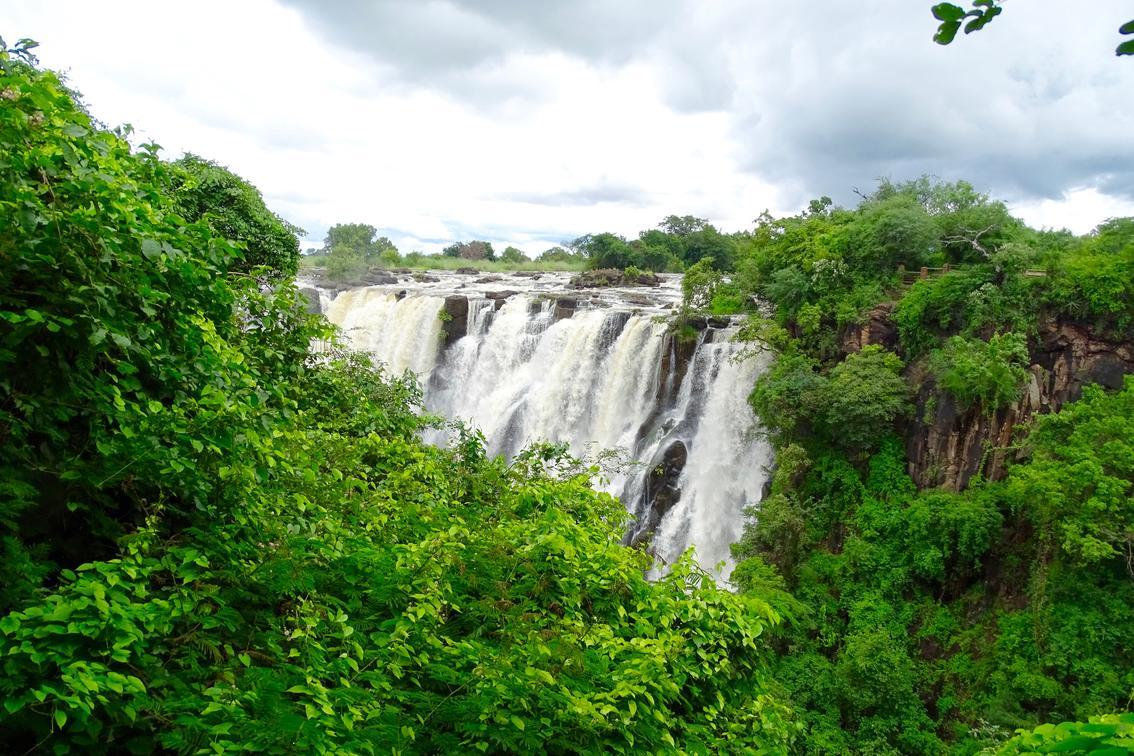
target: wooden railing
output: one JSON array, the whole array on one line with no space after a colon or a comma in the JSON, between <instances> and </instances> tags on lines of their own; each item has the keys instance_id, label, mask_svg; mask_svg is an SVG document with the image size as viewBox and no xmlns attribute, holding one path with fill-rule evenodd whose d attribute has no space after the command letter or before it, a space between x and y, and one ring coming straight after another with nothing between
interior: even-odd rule
<instances>
[{"instance_id":1,"label":"wooden railing","mask_svg":"<svg viewBox=\"0 0 1134 756\"><path fill-rule=\"evenodd\" d=\"M912 284L919 280L935 277L949 273L952 269L950 265L946 264L941 267L922 267L915 271L906 269L905 265L898 265L897 270L897 278L904 284ZM1027 277L1046 277L1048 273L1044 270L1026 269L1020 273Z\"/></svg>"}]
</instances>

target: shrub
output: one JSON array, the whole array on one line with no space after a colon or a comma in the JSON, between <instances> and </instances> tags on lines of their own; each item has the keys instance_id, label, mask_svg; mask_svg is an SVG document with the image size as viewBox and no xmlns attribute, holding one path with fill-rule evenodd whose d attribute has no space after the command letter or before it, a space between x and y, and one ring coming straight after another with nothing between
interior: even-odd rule
<instances>
[{"instance_id":1,"label":"shrub","mask_svg":"<svg viewBox=\"0 0 1134 756\"><path fill-rule=\"evenodd\" d=\"M831 370L828 380L819 392L822 424L827 435L833 442L850 450L864 451L876 447L889 431L895 420L910 410L909 389L899 373L904 365L898 357L876 345L868 345L859 352L851 355Z\"/></svg>"},{"instance_id":2,"label":"shrub","mask_svg":"<svg viewBox=\"0 0 1134 756\"><path fill-rule=\"evenodd\" d=\"M943 349L937 350L930 356L930 366L937 379L939 386L954 396L962 408L979 406L989 415L1000 408L1017 400L1028 375L1029 356L1025 336L1015 333L1005 333L992 336L986 341L958 336L950 337Z\"/></svg>"}]
</instances>

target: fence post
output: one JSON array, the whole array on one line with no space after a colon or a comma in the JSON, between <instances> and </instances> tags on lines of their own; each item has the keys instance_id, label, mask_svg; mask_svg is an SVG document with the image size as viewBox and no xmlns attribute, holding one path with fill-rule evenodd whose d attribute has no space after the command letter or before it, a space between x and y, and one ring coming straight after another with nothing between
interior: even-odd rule
<instances>
[{"instance_id":1,"label":"fence post","mask_svg":"<svg viewBox=\"0 0 1134 756\"><path fill-rule=\"evenodd\" d=\"M950 265L948 263L944 263L942 269L942 273L945 274L949 273L950 269Z\"/></svg>"},{"instance_id":2,"label":"fence post","mask_svg":"<svg viewBox=\"0 0 1134 756\"><path fill-rule=\"evenodd\" d=\"M919 279L928 279L928 268L923 266L920 270L919 275Z\"/></svg>"}]
</instances>

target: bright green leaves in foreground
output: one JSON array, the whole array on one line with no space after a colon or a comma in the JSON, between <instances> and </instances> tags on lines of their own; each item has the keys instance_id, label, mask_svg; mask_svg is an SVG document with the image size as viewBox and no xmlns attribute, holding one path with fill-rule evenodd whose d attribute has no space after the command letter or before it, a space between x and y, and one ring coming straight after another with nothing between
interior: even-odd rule
<instances>
[{"instance_id":1,"label":"bright green leaves in foreground","mask_svg":"<svg viewBox=\"0 0 1134 756\"><path fill-rule=\"evenodd\" d=\"M460 429L450 450L421 443L420 391L412 378L393 378L338 348L324 326L305 315L294 286L278 283L270 290L233 263L262 240L266 277L288 273L291 243L275 245L255 197L209 163L190 161L179 185L152 146L134 154L125 140L92 122L57 79L0 47L0 549L0 752L226 753L599 752L784 753L796 733L788 710L769 693L767 634L780 618L763 600L724 592L686 560L661 581L647 582L648 556L620 545L626 513L615 500L590 488L592 474L553 448L537 447L511 465L488 459L478 433ZM186 224L184 204L167 197L171 185L202 200L200 220Z\"/></svg>"}]
</instances>

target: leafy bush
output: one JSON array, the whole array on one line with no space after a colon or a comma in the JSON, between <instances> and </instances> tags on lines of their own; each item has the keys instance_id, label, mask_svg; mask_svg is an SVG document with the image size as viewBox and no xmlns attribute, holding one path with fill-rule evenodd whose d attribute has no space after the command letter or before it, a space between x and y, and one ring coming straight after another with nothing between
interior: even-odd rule
<instances>
[{"instance_id":1,"label":"leafy bush","mask_svg":"<svg viewBox=\"0 0 1134 756\"><path fill-rule=\"evenodd\" d=\"M852 450L864 450L872 448L884 437L898 418L908 412L910 391L900 374L903 365L899 358L876 345L868 345L859 352L852 354L831 370L829 379L821 391L821 421L826 433L835 443Z\"/></svg>"},{"instance_id":2,"label":"leafy bush","mask_svg":"<svg viewBox=\"0 0 1134 756\"><path fill-rule=\"evenodd\" d=\"M232 268L246 272L265 265L273 277L289 278L297 272L299 261L299 236L303 231L282 219L266 207L259 191L228 169L195 155L188 154L173 164L169 172L170 190L176 211L191 223L204 219L216 235L229 240L237 240L242 253Z\"/></svg>"},{"instance_id":3,"label":"leafy bush","mask_svg":"<svg viewBox=\"0 0 1134 756\"><path fill-rule=\"evenodd\" d=\"M1015 506L1035 523L1047 548L1058 549L1079 562L1092 563L1123 556L1130 574L1134 575L1134 466L1134 377L1127 376L1123 390L1110 396L1096 386L1085 386L1082 399L1064 408L1060 413L1039 418L1028 440L1033 455L1029 463L1012 469L1008 482L1008 495Z\"/></svg>"},{"instance_id":4,"label":"leafy bush","mask_svg":"<svg viewBox=\"0 0 1134 756\"><path fill-rule=\"evenodd\" d=\"M1025 336L1014 333L995 334L986 341L956 336L949 338L943 348L931 353L930 366L937 379L939 386L954 396L962 408L980 406L988 414L1017 400L1028 376L1029 355Z\"/></svg>"}]
</instances>

